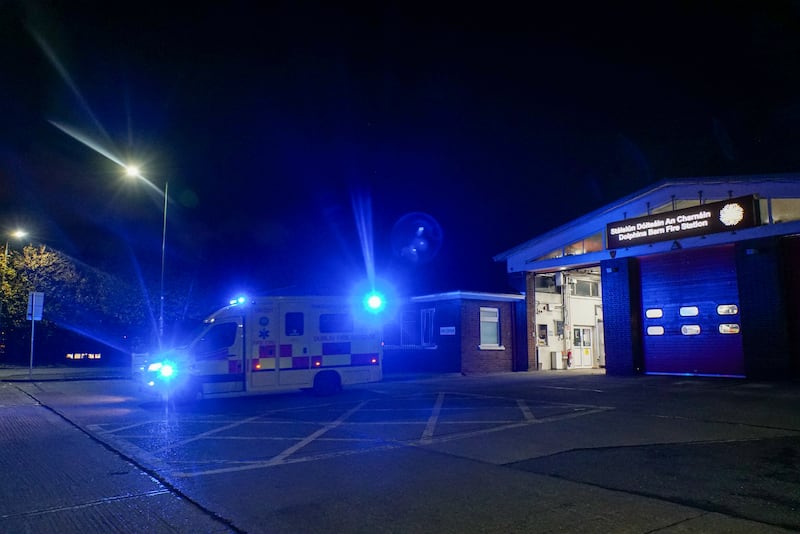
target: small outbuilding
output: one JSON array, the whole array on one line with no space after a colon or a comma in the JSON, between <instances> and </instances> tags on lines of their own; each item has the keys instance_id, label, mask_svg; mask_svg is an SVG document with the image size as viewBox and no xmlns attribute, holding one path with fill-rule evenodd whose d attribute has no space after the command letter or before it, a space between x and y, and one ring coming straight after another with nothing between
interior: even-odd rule
<instances>
[{"instance_id":1,"label":"small outbuilding","mask_svg":"<svg viewBox=\"0 0 800 534\"><path fill-rule=\"evenodd\" d=\"M472 374L528 370L527 346L525 342L525 295L455 291L414 297L402 303L394 318L384 326L384 372L427 372Z\"/></svg>"}]
</instances>

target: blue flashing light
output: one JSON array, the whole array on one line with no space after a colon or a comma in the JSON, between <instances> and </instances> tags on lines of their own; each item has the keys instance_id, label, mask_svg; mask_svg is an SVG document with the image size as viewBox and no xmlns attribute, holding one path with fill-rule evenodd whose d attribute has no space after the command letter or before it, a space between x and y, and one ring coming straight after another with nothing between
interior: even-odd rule
<instances>
[{"instance_id":1,"label":"blue flashing light","mask_svg":"<svg viewBox=\"0 0 800 534\"><path fill-rule=\"evenodd\" d=\"M376 314L379 313L385 309L386 304L384 296L378 292L373 290L366 294L363 300L364 307L368 312Z\"/></svg>"},{"instance_id":2,"label":"blue flashing light","mask_svg":"<svg viewBox=\"0 0 800 534\"><path fill-rule=\"evenodd\" d=\"M246 302L247 298L245 296L241 296L234 299L230 300L229 304L232 305L243 304Z\"/></svg>"}]
</instances>

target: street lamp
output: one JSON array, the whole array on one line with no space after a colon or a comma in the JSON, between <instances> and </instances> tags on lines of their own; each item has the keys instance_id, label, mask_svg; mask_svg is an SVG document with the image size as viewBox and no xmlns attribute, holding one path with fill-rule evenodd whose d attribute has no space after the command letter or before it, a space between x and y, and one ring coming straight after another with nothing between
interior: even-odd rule
<instances>
[{"instance_id":1,"label":"street lamp","mask_svg":"<svg viewBox=\"0 0 800 534\"><path fill-rule=\"evenodd\" d=\"M24 238L27 234L27 232L21 229L17 229L9 234L9 239L8 237L5 244L4 261L4 268L6 265L10 238L19 239Z\"/></svg>"},{"instance_id":2,"label":"street lamp","mask_svg":"<svg viewBox=\"0 0 800 534\"><path fill-rule=\"evenodd\" d=\"M163 220L162 231L161 254L160 292L159 329L159 346L161 346L164 328L164 282L165 260L166 238L168 201L168 180L165 180L163 195L164 200L163 205ZM141 179L150 186L157 189L155 185L142 175L139 168L134 165L124 165L125 172L128 177Z\"/></svg>"},{"instance_id":3,"label":"street lamp","mask_svg":"<svg viewBox=\"0 0 800 534\"><path fill-rule=\"evenodd\" d=\"M7 267L9 248L9 244L10 238L18 239L18 240L23 238L28 234L24 230L18 229L8 235L10 236L6 241L5 246L3 266L2 280L2 284L1 288L5 286L5 279Z\"/></svg>"}]
</instances>

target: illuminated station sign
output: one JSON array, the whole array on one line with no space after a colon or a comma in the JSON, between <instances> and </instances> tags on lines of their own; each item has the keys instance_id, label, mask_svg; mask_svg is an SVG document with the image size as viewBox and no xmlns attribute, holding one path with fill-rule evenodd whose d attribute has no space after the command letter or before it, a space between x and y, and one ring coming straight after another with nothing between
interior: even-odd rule
<instances>
[{"instance_id":1,"label":"illuminated station sign","mask_svg":"<svg viewBox=\"0 0 800 534\"><path fill-rule=\"evenodd\" d=\"M608 224L606 234L607 249L616 249L669 240L673 240L753 227L760 225L760 215L756 197L752 195L717 202L709 203L674 211L620 221Z\"/></svg>"}]
</instances>

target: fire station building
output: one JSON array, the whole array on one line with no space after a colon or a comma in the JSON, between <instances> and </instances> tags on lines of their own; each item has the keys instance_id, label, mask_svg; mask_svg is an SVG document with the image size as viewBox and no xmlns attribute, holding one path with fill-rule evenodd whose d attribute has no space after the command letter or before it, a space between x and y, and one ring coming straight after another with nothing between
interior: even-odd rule
<instances>
[{"instance_id":1,"label":"fire station building","mask_svg":"<svg viewBox=\"0 0 800 534\"><path fill-rule=\"evenodd\" d=\"M800 330L800 175L765 175L666 180L617 201L496 256L493 260L505 262L511 281L525 297L527 364L529 369L605 368L608 375L663 374L765 378L783 378L800 375L800 343L794 342Z\"/></svg>"}]
</instances>

